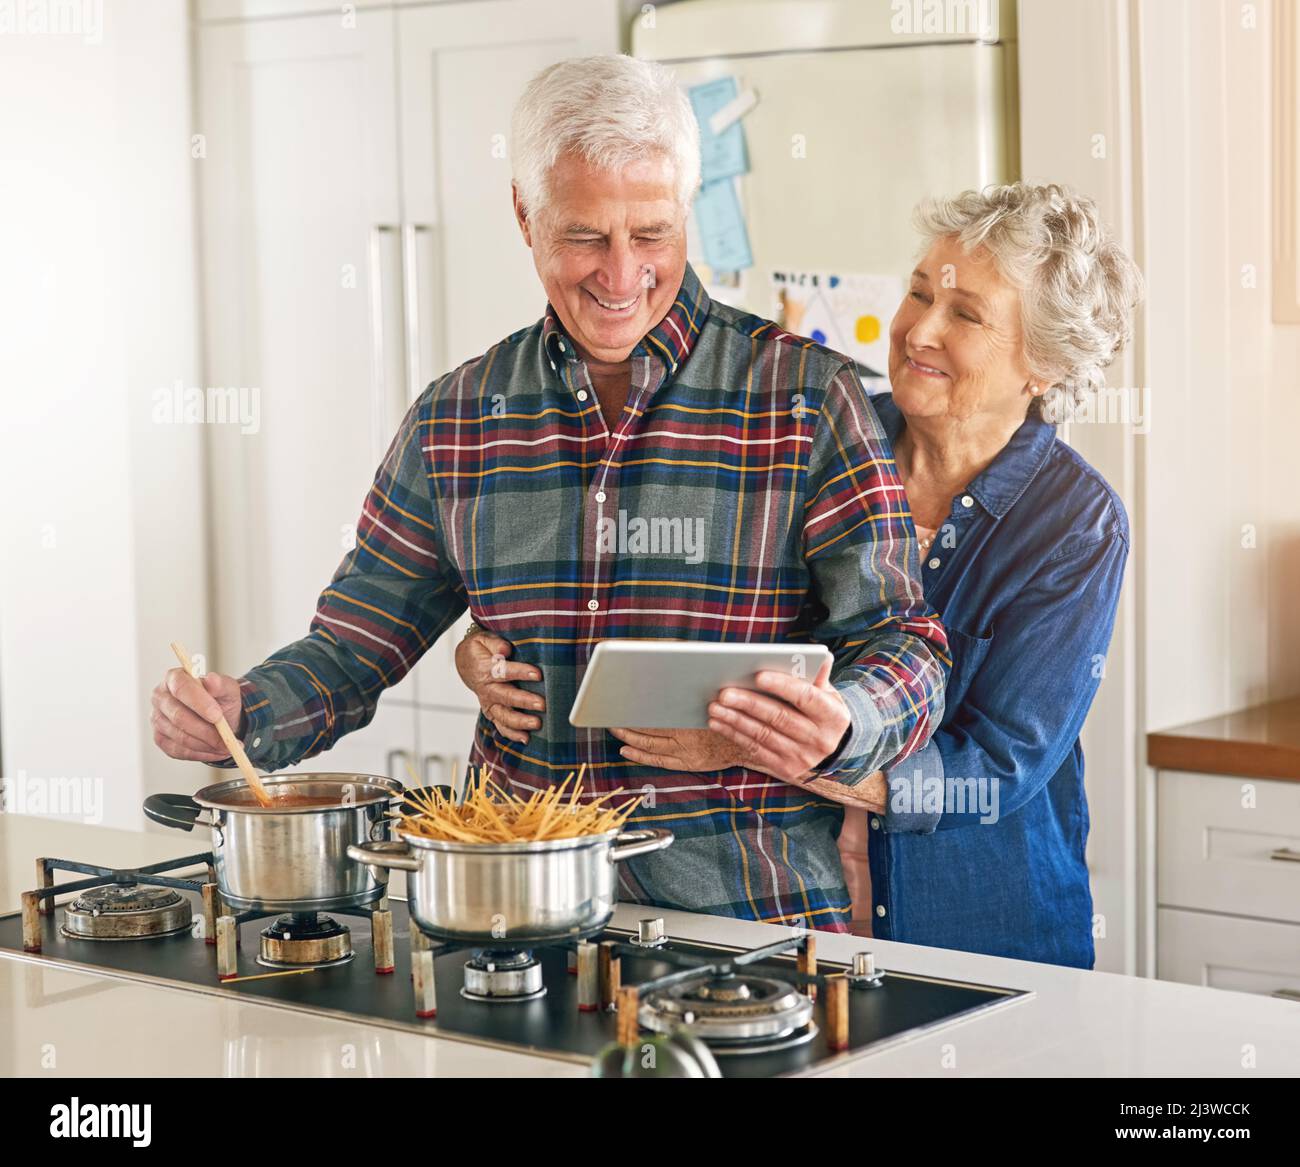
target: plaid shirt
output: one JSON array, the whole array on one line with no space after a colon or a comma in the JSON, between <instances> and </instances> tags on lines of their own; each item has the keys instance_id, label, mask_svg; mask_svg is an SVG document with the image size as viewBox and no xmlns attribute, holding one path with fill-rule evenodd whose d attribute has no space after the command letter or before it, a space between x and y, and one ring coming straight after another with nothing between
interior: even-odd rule
<instances>
[{"instance_id":1,"label":"plaid shirt","mask_svg":"<svg viewBox=\"0 0 1300 1167\"><path fill-rule=\"evenodd\" d=\"M853 725L821 774L850 784L925 745L942 718L947 657L945 632L923 598L915 531L887 439L851 362L824 347L710 299L688 265L674 307L632 352L630 393L613 435L606 427L588 371L553 312L434 382L408 412L380 468L357 525L356 542L323 592L308 634L241 678L250 757L268 770L293 765L369 722L382 690L396 683L468 606L478 624L513 642L513 658L540 667L547 709L524 747L503 737L481 716L469 758L524 796L563 779L585 762L592 794L619 787L647 791L632 823L672 829L673 847L621 865L622 895L637 902L839 930L849 921L849 902L836 845L842 810L800 788L743 767L708 773L672 773L628 763L610 733L570 726L567 716L595 643L608 638L825 643L835 655L834 684L847 701Z\"/></svg>"}]
</instances>

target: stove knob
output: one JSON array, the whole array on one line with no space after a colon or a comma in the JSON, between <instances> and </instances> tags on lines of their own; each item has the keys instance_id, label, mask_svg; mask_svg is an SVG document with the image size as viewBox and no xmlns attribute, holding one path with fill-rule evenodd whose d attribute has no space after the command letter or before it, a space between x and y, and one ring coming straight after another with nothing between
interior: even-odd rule
<instances>
[{"instance_id":1,"label":"stove knob","mask_svg":"<svg viewBox=\"0 0 1300 1167\"><path fill-rule=\"evenodd\" d=\"M883 981L883 973L876 968L874 954L868 951L864 951L853 954L851 967L847 975L847 979L851 987L857 989L877 988Z\"/></svg>"},{"instance_id":2,"label":"stove knob","mask_svg":"<svg viewBox=\"0 0 1300 1167\"><path fill-rule=\"evenodd\" d=\"M666 940L664 921L662 917L641 919L638 923L638 933L637 944L644 946L658 946L663 944Z\"/></svg>"}]
</instances>

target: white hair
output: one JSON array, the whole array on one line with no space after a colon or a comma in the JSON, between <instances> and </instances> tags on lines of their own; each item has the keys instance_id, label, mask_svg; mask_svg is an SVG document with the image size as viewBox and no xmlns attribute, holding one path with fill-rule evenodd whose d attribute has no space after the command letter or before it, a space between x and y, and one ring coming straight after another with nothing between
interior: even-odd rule
<instances>
[{"instance_id":1,"label":"white hair","mask_svg":"<svg viewBox=\"0 0 1300 1167\"><path fill-rule=\"evenodd\" d=\"M687 97L677 85L672 71L661 65L620 54L566 60L546 68L529 82L515 107L512 120L511 171L526 214L544 210L550 196L549 175L562 153L575 152L600 170L617 171L634 162L654 156L668 157L675 169L675 196L683 211L689 207L700 179L699 129Z\"/></svg>"},{"instance_id":2,"label":"white hair","mask_svg":"<svg viewBox=\"0 0 1300 1167\"><path fill-rule=\"evenodd\" d=\"M1040 415L1051 422L1063 421L1093 391L1104 385L1104 370L1132 337L1132 315L1143 294L1143 279L1138 267L1106 231L1093 201L1060 184L1035 185L1020 182L964 192L954 197L923 200L915 210L914 223L929 245L941 238L954 236L969 252L982 245L991 255L1000 275L1020 291L1023 355L1033 374L1052 383L1041 398Z\"/></svg>"}]
</instances>

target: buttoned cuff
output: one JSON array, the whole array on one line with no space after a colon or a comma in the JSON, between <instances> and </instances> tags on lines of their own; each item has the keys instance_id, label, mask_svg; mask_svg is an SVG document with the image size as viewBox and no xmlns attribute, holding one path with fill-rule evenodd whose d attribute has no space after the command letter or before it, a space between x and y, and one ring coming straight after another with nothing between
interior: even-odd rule
<instances>
[{"instance_id":1,"label":"buttoned cuff","mask_svg":"<svg viewBox=\"0 0 1300 1167\"><path fill-rule=\"evenodd\" d=\"M274 716L270 701L265 692L246 676L239 679L244 724L241 742L250 761L260 769L272 769L264 764L272 750ZM213 765L224 768L236 767L232 757Z\"/></svg>"},{"instance_id":2,"label":"buttoned cuff","mask_svg":"<svg viewBox=\"0 0 1300 1167\"><path fill-rule=\"evenodd\" d=\"M866 765L878 747L883 731L883 722L876 704L859 679L855 678L834 686L846 702L850 716L850 725L837 750L817 768L821 777L853 785L865 778L875 767L868 769Z\"/></svg>"},{"instance_id":3,"label":"buttoned cuff","mask_svg":"<svg viewBox=\"0 0 1300 1167\"><path fill-rule=\"evenodd\" d=\"M936 829L944 811L945 775L942 755L933 738L924 748L885 770L889 791L882 827L888 833L932 834Z\"/></svg>"}]
</instances>

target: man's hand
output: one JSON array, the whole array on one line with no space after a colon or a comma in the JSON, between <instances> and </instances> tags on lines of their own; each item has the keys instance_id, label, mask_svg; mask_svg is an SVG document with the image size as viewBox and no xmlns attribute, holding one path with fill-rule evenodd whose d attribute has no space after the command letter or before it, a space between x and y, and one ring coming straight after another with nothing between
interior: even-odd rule
<instances>
[{"instance_id":1,"label":"man's hand","mask_svg":"<svg viewBox=\"0 0 1300 1167\"><path fill-rule=\"evenodd\" d=\"M835 752L850 723L849 707L829 681L831 662L826 661L813 681L772 670L762 670L755 676L759 691L727 687L708 708L710 729L733 742L741 750L742 765L799 785L815 777L822 762Z\"/></svg>"},{"instance_id":2,"label":"man's hand","mask_svg":"<svg viewBox=\"0 0 1300 1167\"><path fill-rule=\"evenodd\" d=\"M177 759L213 763L227 760L231 757L214 725L223 715L238 738L243 730L243 713L238 679L216 673L208 673L198 680L179 667L168 670L160 684L153 689L151 722L155 744L166 754Z\"/></svg>"},{"instance_id":3,"label":"man's hand","mask_svg":"<svg viewBox=\"0 0 1300 1167\"><path fill-rule=\"evenodd\" d=\"M478 631L462 640L455 652L456 667L462 681L476 695L484 714L504 737L525 745L529 739L528 730L541 728L541 719L520 710L545 711L544 696L520 688L512 682L523 680L541 681L542 673L536 666L508 660L514 648L510 642L487 631Z\"/></svg>"},{"instance_id":4,"label":"man's hand","mask_svg":"<svg viewBox=\"0 0 1300 1167\"><path fill-rule=\"evenodd\" d=\"M697 729L631 729L617 728L608 730L614 736L627 744L620 749L621 756L640 765L675 771L690 772L711 771L746 765L740 749L733 741L713 731Z\"/></svg>"}]
</instances>

